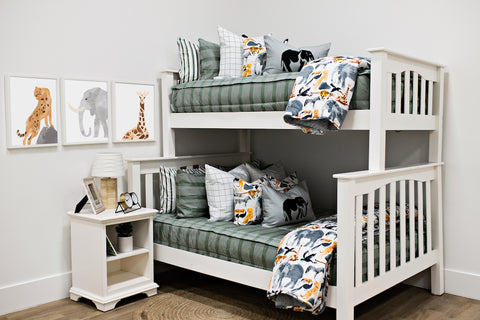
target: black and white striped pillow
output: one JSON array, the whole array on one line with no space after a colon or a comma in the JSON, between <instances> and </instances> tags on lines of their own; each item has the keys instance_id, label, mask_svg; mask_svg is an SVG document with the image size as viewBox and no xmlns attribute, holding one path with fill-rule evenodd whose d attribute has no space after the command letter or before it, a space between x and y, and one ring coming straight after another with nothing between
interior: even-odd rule
<instances>
[{"instance_id":1,"label":"black and white striped pillow","mask_svg":"<svg viewBox=\"0 0 480 320\"><path fill-rule=\"evenodd\" d=\"M188 40L181 38L177 38L177 44L179 52L181 66L179 72L180 78L180 82L184 83L185 82L194 81L199 79L199 50L198 45Z\"/></svg>"}]
</instances>

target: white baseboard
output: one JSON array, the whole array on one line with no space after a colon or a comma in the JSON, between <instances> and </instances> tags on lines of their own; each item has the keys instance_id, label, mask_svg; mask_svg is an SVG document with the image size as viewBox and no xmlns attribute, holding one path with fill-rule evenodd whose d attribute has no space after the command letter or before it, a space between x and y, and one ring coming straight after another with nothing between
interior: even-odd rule
<instances>
[{"instance_id":1,"label":"white baseboard","mask_svg":"<svg viewBox=\"0 0 480 320\"><path fill-rule=\"evenodd\" d=\"M480 287L480 274L476 274L455 270L445 268L445 291L450 294L461 296L473 299L480 300L480 291L478 290Z\"/></svg>"},{"instance_id":2,"label":"white baseboard","mask_svg":"<svg viewBox=\"0 0 480 320\"><path fill-rule=\"evenodd\" d=\"M35 306L57 300L65 298L69 296L69 290L71 286L71 272L70 272L50 276L36 279L3 287L0 287L0 315L4 315L9 313L26 309Z\"/></svg>"}]
</instances>

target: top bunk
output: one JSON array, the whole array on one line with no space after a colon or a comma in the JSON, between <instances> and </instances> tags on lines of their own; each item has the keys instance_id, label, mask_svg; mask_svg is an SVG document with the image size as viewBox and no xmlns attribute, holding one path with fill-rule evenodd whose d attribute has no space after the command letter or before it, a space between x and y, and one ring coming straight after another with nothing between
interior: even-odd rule
<instances>
[{"instance_id":1,"label":"top bunk","mask_svg":"<svg viewBox=\"0 0 480 320\"><path fill-rule=\"evenodd\" d=\"M444 66L436 63L402 54L382 48L368 49L372 61L366 88L361 89L368 95L366 101L360 101L355 108L350 108L340 129L345 130L419 130L440 131L442 123L443 109ZM286 102L270 104L265 108L260 106L259 111L237 111L244 108L220 108L216 106L210 107L201 101L206 108L189 107L177 112L171 111L176 109L172 100L172 88L181 87L188 92L188 97L203 89L191 85L185 86L178 86L178 73L173 71L163 71L160 77L162 92L162 121L164 130L177 129L298 129L298 127L285 123L283 118ZM291 91L294 81L291 76L280 76L281 81L291 80L290 85L283 90ZM225 90L230 90L232 82L226 81ZM227 106L230 99L222 99L218 93L218 99L223 101Z\"/></svg>"}]
</instances>

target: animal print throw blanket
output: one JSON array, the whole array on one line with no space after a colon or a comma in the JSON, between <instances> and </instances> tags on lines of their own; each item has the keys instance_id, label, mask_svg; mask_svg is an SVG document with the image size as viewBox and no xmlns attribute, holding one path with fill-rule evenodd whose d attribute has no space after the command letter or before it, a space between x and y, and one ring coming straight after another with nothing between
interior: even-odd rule
<instances>
[{"instance_id":1,"label":"animal print throw blanket","mask_svg":"<svg viewBox=\"0 0 480 320\"><path fill-rule=\"evenodd\" d=\"M275 302L276 308L293 309L297 311L307 311L317 314L322 313L326 305L327 283L328 268L337 244L337 215L319 219L292 231L284 237L279 245L267 296L271 300Z\"/></svg>"},{"instance_id":2,"label":"animal print throw blanket","mask_svg":"<svg viewBox=\"0 0 480 320\"><path fill-rule=\"evenodd\" d=\"M284 122L300 127L305 133L318 134L324 134L326 130L339 130L346 116L351 98L353 94L357 75L359 68L370 68L370 60L366 58L358 57L335 56L322 58L309 62L300 72L297 78L284 114Z\"/></svg>"}]
</instances>

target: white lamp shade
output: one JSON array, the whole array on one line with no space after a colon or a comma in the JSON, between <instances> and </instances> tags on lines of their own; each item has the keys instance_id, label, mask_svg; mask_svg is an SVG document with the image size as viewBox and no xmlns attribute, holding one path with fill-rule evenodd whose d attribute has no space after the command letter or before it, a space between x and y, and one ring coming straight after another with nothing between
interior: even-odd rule
<instances>
[{"instance_id":1,"label":"white lamp shade","mask_svg":"<svg viewBox=\"0 0 480 320\"><path fill-rule=\"evenodd\" d=\"M92 176L99 177L117 177L124 176L124 171L123 158L122 154L118 153L96 153L92 169Z\"/></svg>"}]
</instances>

